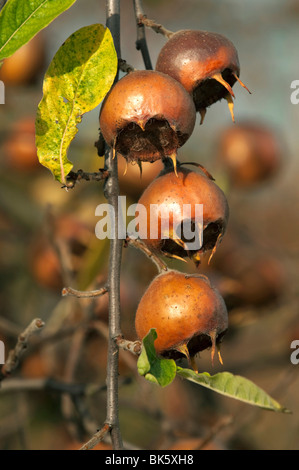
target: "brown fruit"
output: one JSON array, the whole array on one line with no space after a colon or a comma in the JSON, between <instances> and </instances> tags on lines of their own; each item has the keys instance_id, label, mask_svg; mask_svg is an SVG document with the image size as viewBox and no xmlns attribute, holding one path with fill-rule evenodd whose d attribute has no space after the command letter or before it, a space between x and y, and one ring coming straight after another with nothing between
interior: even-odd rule
<instances>
[{"instance_id":1,"label":"brown fruit","mask_svg":"<svg viewBox=\"0 0 299 470\"><path fill-rule=\"evenodd\" d=\"M50 289L57 290L63 288L63 278L61 264L58 254L53 244L44 233L39 233L33 240L29 255L30 269L36 281L41 285ZM57 244L64 247L67 250L70 264L73 270L72 274L76 274L79 270L82 256L85 252L88 246L92 236L92 232L89 227L73 218L65 215L56 218L53 223L53 236Z\"/></svg>"},{"instance_id":2,"label":"brown fruit","mask_svg":"<svg viewBox=\"0 0 299 470\"><path fill-rule=\"evenodd\" d=\"M43 68L45 61L45 41L41 34L39 34L20 48L11 56L5 59L0 70L0 78L4 83L6 85L24 85L31 84L37 77Z\"/></svg>"},{"instance_id":3,"label":"brown fruit","mask_svg":"<svg viewBox=\"0 0 299 470\"><path fill-rule=\"evenodd\" d=\"M31 117L24 117L26 118L19 119L12 127L6 140L3 144L3 150L6 165L15 170L20 171L29 171L36 170L41 168L37 155L37 151L35 143L35 120Z\"/></svg>"},{"instance_id":4,"label":"brown fruit","mask_svg":"<svg viewBox=\"0 0 299 470\"><path fill-rule=\"evenodd\" d=\"M219 279L216 283L217 287L225 299L226 303L232 307L253 306L259 307L275 301L281 296L286 286L286 272L284 267L280 261L274 255L266 253L254 245L249 245L241 241L238 236L232 235L228 233L221 247L217 252L215 256L213 266L220 275Z\"/></svg>"},{"instance_id":5,"label":"brown fruit","mask_svg":"<svg viewBox=\"0 0 299 470\"><path fill-rule=\"evenodd\" d=\"M46 239L42 238L35 242L32 248L30 255L30 268L34 278L41 286L54 290L60 290L63 286L63 282L60 262L56 252Z\"/></svg>"},{"instance_id":6,"label":"brown fruit","mask_svg":"<svg viewBox=\"0 0 299 470\"><path fill-rule=\"evenodd\" d=\"M117 82L105 98L100 113L100 126L101 132L107 144L117 153L125 157L127 161L150 162L169 157L175 160L177 149L183 145L191 135L195 124L196 116L195 108L191 98L183 87L175 80L167 75L153 71L146 70L132 72Z\"/></svg>"},{"instance_id":7,"label":"brown fruit","mask_svg":"<svg viewBox=\"0 0 299 470\"><path fill-rule=\"evenodd\" d=\"M141 299L136 313L135 322L136 331L140 340L146 336L150 329L156 329L157 335L155 347L157 353L169 357L178 358L184 354L193 357L196 353L212 346L212 361L216 347L228 328L228 322L226 306L218 291L213 288L206 277L188 275L172 270L164 274L158 275L149 286Z\"/></svg>"},{"instance_id":8,"label":"brown fruit","mask_svg":"<svg viewBox=\"0 0 299 470\"><path fill-rule=\"evenodd\" d=\"M244 84L239 80L240 68L237 50L231 41L224 36L220 34L205 31L187 30L182 30L173 34L162 49L157 59L156 70L169 75L178 80L193 97L196 108L200 113L202 118L202 124L206 112L206 108L224 97L228 102L233 121L234 120L233 109L233 102L234 94L232 87L237 80L246 88Z\"/></svg>"},{"instance_id":9,"label":"brown fruit","mask_svg":"<svg viewBox=\"0 0 299 470\"><path fill-rule=\"evenodd\" d=\"M23 377L28 378L36 378L49 376L51 372L46 360L41 351L38 351L28 356L22 363L21 368L21 373Z\"/></svg>"},{"instance_id":10,"label":"brown fruit","mask_svg":"<svg viewBox=\"0 0 299 470\"><path fill-rule=\"evenodd\" d=\"M225 130L221 135L218 146L218 160L228 175L231 184L237 187L249 187L255 185L272 177L279 169L282 158L282 148L275 133L271 129L264 125L257 123L249 122L245 122Z\"/></svg>"},{"instance_id":11,"label":"brown fruit","mask_svg":"<svg viewBox=\"0 0 299 470\"><path fill-rule=\"evenodd\" d=\"M180 164L176 176L173 171L166 169L152 182L144 192L138 202L144 206L146 210L138 211L139 235L150 250L167 256L183 258L190 257L198 265L200 261L200 255L210 250L215 251L225 232L228 220L229 212L228 204L225 196L221 189L205 174L184 168ZM203 204L203 245L197 249L188 249L188 244L184 238L184 230L182 226L184 218L184 204L190 205L191 226L193 231L195 226L198 222L196 218L196 204ZM158 208L163 204L169 213L169 225L168 238L163 238L164 234L163 227L165 220L164 214ZM157 234L152 234L153 222L150 215L154 215L158 222ZM178 229L181 229L181 239L177 237Z\"/></svg>"}]
</instances>

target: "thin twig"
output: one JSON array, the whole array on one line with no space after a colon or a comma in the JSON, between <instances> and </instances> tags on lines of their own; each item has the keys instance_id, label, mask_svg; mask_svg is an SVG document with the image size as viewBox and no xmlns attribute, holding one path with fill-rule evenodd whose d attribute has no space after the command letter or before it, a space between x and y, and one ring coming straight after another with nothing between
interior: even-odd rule
<instances>
[{"instance_id":1,"label":"thin twig","mask_svg":"<svg viewBox=\"0 0 299 470\"><path fill-rule=\"evenodd\" d=\"M33 320L27 328L19 335L17 343L14 349L9 352L8 357L6 363L2 367L0 374L0 382L5 378L11 374L17 367L19 363L21 357L27 347L30 337L36 332L41 330L44 326L44 322L39 318Z\"/></svg>"},{"instance_id":2,"label":"thin twig","mask_svg":"<svg viewBox=\"0 0 299 470\"><path fill-rule=\"evenodd\" d=\"M70 189L75 188L74 187L76 183L81 181L82 180L89 181L93 180L94 181L102 181L106 179L109 175L108 171L100 168L99 172L85 172L81 169L76 172L71 171L67 176L66 180L68 181L66 183L62 188Z\"/></svg>"},{"instance_id":3,"label":"thin twig","mask_svg":"<svg viewBox=\"0 0 299 470\"><path fill-rule=\"evenodd\" d=\"M137 70L136 68L135 68L131 65L126 62L127 61L123 59L119 59L118 64L119 62L119 69L123 72L128 74Z\"/></svg>"},{"instance_id":4,"label":"thin twig","mask_svg":"<svg viewBox=\"0 0 299 470\"><path fill-rule=\"evenodd\" d=\"M72 257L68 243L61 237L57 237L57 221L55 216L52 211L52 207L48 206L46 211L45 224L46 232L51 245L55 251L59 261L63 282L66 284L72 284L74 277L74 273Z\"/></svg>"},{"instance_id":5,"label":"thin twig","mask_svg":"<svg viewBox=\"0 0 299 470\"><path fill-rule=\"evenodd\" d=\"M120 336L116 338L117 345L122 349L128 351L137 356L139 356L141 351L141 341L132 341L124 339L123 336Z\"/></svg>"},{"instance_id":6,"label":"thin twig","mask_svg":"<svg viewBox=\"0 0 299 470\"><path fill-rule=\"evenodd\" d=\"M166 29L162 24L157 23L154 21L149 19L144 15L140 15L138 18L139 24L141 24L154 30L156 33L161 34L164 36L169 39L170 38L174 35L174 32L171 31Z\"/></svg>"},{"instance_id":7,"label":"thin twig","mask_svg":"<svg viewBox=\"0 0 299 470\"><path fill-rule=\"evenodd\" d=\"M95 433L93 437L79 449L82 450L89 450L96 446L98 443L102 441L107 433L112 430L112 426L106 423L105 423L99 431Z\"/></svg>"},{"instance_id":8,"label":"thin twig","mask_svg":"<svg viewBox=\"0 0 299 470\"><path fill-rule=\"evenodd\" d=\"M81 291L68 287L63 288L62 292L62 296L73 296L79 298L92 298L101 296L107 293L109 288L105 286L101 288L93 291Z\"/></svg>"},{"instance_id":9,"label":"thin twig","mask_svg":"<svg viewBox=\"0 0 299 470\"><path fill-rule=\"evenodd\" d=\"M82 348L86 337L86 329L80 329L75 332L72 339L68 356L66 359L64 378L66 382L71 383L74 379L75 372L78 361L81 355ZM66 422L69 433L76 439L77 438L78 428L76 421L74 417L76 405L80 404L79 403L79 399L75 401L73 396L68 393L63 393L61 400L61 406L62 414Z\"/></svg>"},{"instance_id":10,"label":"thin twig","mask_svg":"<svg viewBox=\"0 0 299 470\"><path fill-rule=\"evenodd\" d=\"M168 268L166 264L161 260L159 256L150 250L141 239L137 238L132 238L128 235L125 242L125 246L129 245L141 251L150 259L155 263L159 272L166 271L167 271Z\"/></svg>"},{"instance_id":11,"label":"thin twig","mask_svg":"<svg viewBox=\"0 0 299 470\"><path fill-rule=\"evenodd\" d=\"M145 67L148 71L153 69L151 60L147 44L144 25L140 22L140 18L145 17L143 10L142 4L142 0L133 0L136 20L137 26L137 32L136 49L141 51Z\"/></svg>"},{"instance_id":12,"label":"thin twig","mask_svg":"<svg viewBox=\"0 0 299 470\"><path fill-rule=\"evenodd\" d=\"M65 369L64 378L68 383L72 383L75 378L75 374L78 362L82 356L82 350L90 327L89 322L92 320L94 312L94 298L103 295L108 292L106 285L100 289L89 292L83 292L75 290L71 288L67 289L68 294L74 295L80 299L92 296L92 300L84 311L84 316L87 321L85 327L76 330L72 338L68 354L65 365ZM79 396L74 397L67 393L64 393L61 399L61 407L64 418L65 417L70 434L76 439L80 429L84 429L88 434L93 433L96 428L96 424L91 417L85 401ZM74 415L78 416L80 421L74 419ZM82 308L83 307L82 302L78 301Z\"/></svg>"}]
</instances>

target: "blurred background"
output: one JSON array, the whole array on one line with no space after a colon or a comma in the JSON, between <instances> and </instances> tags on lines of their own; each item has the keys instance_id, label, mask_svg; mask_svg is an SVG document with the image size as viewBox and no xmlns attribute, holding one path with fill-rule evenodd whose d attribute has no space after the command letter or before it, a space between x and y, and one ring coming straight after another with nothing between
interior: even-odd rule
<instances>
[{"instance_id":1,"label":"blurred background","mask_svg":"<svg viewBox=\"0 0 299 470\"><path fill-rule=\"evenodd\" d=\"M297 0L254 0L247 2L232 0L146 0L143 5L146 15L174 31L185 28L209 30L226 35L237 46L241 67L241 79L251 91L251 96L238 83L234 86L236 124L232 124L227 104L223 100L209 108L203 125L199 126L199 117L193 135L179 152L180 161L195 161L205 166L225 192L230 205L230 219L227 232L210 264L204 259L198 271L207 275L224 296L228 308L230 328L222 344L224 366L211 364L210 352L205 350L197 360L199 370L214 373L225 370L247 377L263 388L293 413L286 415L269 412L246 405L178 379L162 390L136 375L136 358L122 351L120 361L120 419L124 440L129 448L162 449L299 449L299 367L290 363L291 342L299 337L298 269L299 251L299 190L298 137L299 105L290 104L291 82L299 78L298 64L294 54L298 40L299 7ZM105 284L110 241L95 238L95 208L104 201L101 183L83 181L68 192L54 181L51 173L38 163L35 146L34 123L37 106L42 97L43 76L52 58L65 39L77 29L95 22L105 23L105 2L98 0L79 1L7 61L0 71L0 78L5 84L5 104L0 106L0 307L0 340L5 343L6 356L16 343L18 334L37 316L46 323L41 333L31 338L29 346L12 378L4 380L0 393L0 449L77 449L105 420L105 397L107 317L108 302L106 296L93 301L60 296L63 285L86 291ZM123 252L121 289L122 303L122 328L126 338L135 340L134 316L139 301L146 287L156 274L156 266L140 252L128 246ZM98 108L84 117L68 154L75 170L96 171L104 166L93 145L98 138ZM122 58L137 68L143 68L141 53L135 49L136 33L133 5L129 0L122 0L121 37ZM129 167L127 175L123 178L124 162L119 161L121 193L127 196L127 204L137 202L139 195L160 170L160 163L148 165L140 182L136 167ZM146 34L153 66L166 39L147 29ZM193 264L167 260L169 267L195 273ZM62 386L66 382L71 386L68 391ZM100 448L109 447L109 442L101 444Z\"/></svg>"}]
</instances>

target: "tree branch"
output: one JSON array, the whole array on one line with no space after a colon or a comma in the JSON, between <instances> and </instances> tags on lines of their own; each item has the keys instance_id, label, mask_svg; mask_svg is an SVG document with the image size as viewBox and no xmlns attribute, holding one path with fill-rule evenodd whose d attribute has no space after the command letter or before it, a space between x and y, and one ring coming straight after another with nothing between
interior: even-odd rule
<instances>
[{"instance_id":1,"label":"tree branch","mask_svg":"<svg viewBox=\"0 0 299 470\"><path fill-rule=\"evenodd\" d=\"M136 341L132 341L124 339L123 336L120 336L116 338L116 341L119 347L120 348L126 351L128 351L137 356L139 356L141 352L142 343L138 340Z\"/></svg>"},{"instance_id":2,"label":"tree branch","mask_svg":"<svg viewBox=\"0 0 299 470\"><path fill-rule=\"evenodd\" d=\"M140 18L145 18L142 5L142 0L133 0L136 20L137 26L137 32L136 49L141 51L145 67L148 71L153 69L151 60L146 40L145 29L144 24L140 23Z\"/></svg>"},{"instance_id":3,"label":"tree branch","mask_svg":"<svg viewBox=\"0 0 299 470\"><path fill-rule=\"evenodd\" d=\"M44 327L44 322L40 319L34 319L24 331L19 335L17 343L14 349L10 351L6 363L2 367L0 374L0 383L5 378L11 374L17 367L19 363L20 358L24 352L27 347L28 342L31 336L35 333L40 330Z\"/></svg>"},{"instance_id":4,"label":"tree branch","mask_svg":"<svg viewBox=\"0 0 299 470\"><path fill-rule=\"evenodd\" d=\"M92 298L101 296L107 293L108 293L108 288L105 286L101 288L93 291L81 291L68 287L63 288L62 292L62 296L66 297L67 296L73 296L79 298Z\"/></svg>"},{"instance_id":5,"label":"tree branch","mask_svg":"<svg viewBox=\"0 0 299 470\"><path fill-rule=\"evenodd\" d=\"M109 176L105 184L104 192L109 204L114 208L115 217L114 222L116 229L116 236L110 243L109 271L108 276L109 300L109 337L108 348L107 371L107 410L104 428L110 431L113 448L117 450L123 449L123 444L119 426L118 381L118 371L119 349L114 339L121 334L120 321L120 278L122 247L122 241L118 236L118 198L119 194L118 171L117 157L113 159L113 153L111 149L106 148L105 157L105 167L109 172ZM106 25L109 29L112 35L118 59L121 59L120 46L120 0L106 0ZM118 81L118 74L115 80Z\"/></svg>"},{"instance_id":6,"label":"tree branch","mask_svg":"<svg viewBox=\"0 0 299 470\"><path fill-rule=\"evenodd\" d=\"M119 69L125 73L128 74L137 70L131 65L126 62L127 61L123 59L119 59Z\"/></svg>"},{"instance_id":7,"label":"tree branch","mask_svg":"<svg viewBox=\"0 0 299 470\"><path fill-rule=\"evenodd\" d=\"M89 450L91 449L104 439L105 435L110 431L111 432L112 431L112 427L109 424L105 423L104 424L100 430L96 433L94 435L91 439L80 448L80 450Z\"/></svg>"},{"instance_id":8,"label":"tree branch","mask_svg":"<svg viewBox=\"0 0 299 470\"><path fill-rule=\"evenodd\" d=\"M125 246L129 245L141 251L150 259L155 263L160 274L162 271L166 271L168 270L167 266L159 257L159 256L150 250L141 239L137 238L132 238L128 235L125 242Z\"/></svg>"},{"instance_id":9,"label":"tree branch","mask_svg":"<svg viewBox=\"0 0 299 470\"><path fill-rule=\"evenodd\" d=\"M74 187L76 183L81 181L82 180L89 181L93 180L94 181L101 181L106 179L109 175L108 171L104 169L100 169L99 172L84 172L84 171L80 169L76 172L71 171L68 175L67 174L66 183L62 188L70 189L74 188Z\"/></svg>"},{"instance_id":10,"label":"tree branch","mask_svg":"<svg viewBox=\"0 0 299 470\"><path fill-rule=\"evenodd\" d=\"M161 24L157 23L154 21L149 19L144 15L139 15L138 19L140 24L150 28L157 33L162 35L169 39L173 36L174 32L171 31L167 29Z\"/></svg>"}]
</instances>

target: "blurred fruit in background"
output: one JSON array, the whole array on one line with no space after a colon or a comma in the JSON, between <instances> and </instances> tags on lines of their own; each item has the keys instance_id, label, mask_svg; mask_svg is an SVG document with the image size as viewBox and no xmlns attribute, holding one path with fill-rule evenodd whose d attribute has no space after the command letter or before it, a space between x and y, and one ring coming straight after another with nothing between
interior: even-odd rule
<instances>
[{"instance_id":1,"label":"blurred fruit in background","mask_svg":"<svg viewBox=\"0 0 299 470\"><path fill-rule=\"evenodd\" d=\"M21 375L26 378L38 378L50 376L52 372L48 364L44 352L39 350L30 355L22 362L21 369Z\"/></svg>"},{"instance_id":2,"label":"blurred fruit in background","mask_svg":"<svg viewBox=\"0 0 299 470\"><path fill-rule=\"evenodd\" d=\"M55 290L60 290L63 286L60 263L58 257L53 248L46 239L39 239L35 244L34 242L33 250L31 254L32 256L30 262L32 274L37 282L44 287L49 288Z\"/></svg>"},{"instance_id":3,"label":"blurred fruit in background","mask_svg":"<svg viewBox=\"0 0 299 470\"><path fill-rule=\"evenodd\" d=\"M45 64L46 54L45 41L42 33L40 33L19 49L11 56L5 59L0 70L0 79L4 82L5 86L9 85L14 86L34 84L37 79L44 68Z\"/></svg>"},{"instance_id":4,"label":"blurred fruit in background","mask_svg":"<svg viewBox=\"0 0 299 470\"><path fill-rule=\"evenodd\" d=\"M2 144L3 156L3 161L6 166L13 170L20 172L28 172L42 169L37 156L37 151L35 143L35 117L28 116L15 121L9 129L7 135Z\"/></svg>"},{"instance_id":5,"label":"blurred fruit in background","mask_svg":"<svg viewBox=\"0 0 299 470\"><path fill-rule=\"evenodd\" d=\"M53 224L50 229L52 233L48 235L44 230L42 233L37 233L33 240L29 256L29 264L31 272L35 280L41 285L49 289L58 290L62 288L64 283L61 262L59 255L60 250L64 257L64 262L68 264L67 269L74 275L79 271L81 258L87 249L91 238L94 234L91 228L77 219L64 214L54 219Z\"/></svg>"},{"instance_id":6,"label":"blurred fruit in background","mask_svg":"<svg viewBox=\"0 0 299 470\"><path fill-rule=\"evenodd\" d=\"M250 187L267 180L274 176L279 170L281 166L283 158L283 148L277 134L269 127L264 124L248 121L247 122L239 123L224 130L221 135L218 142L217 156L218 162L222 170L226 173L230 183L234 186L242 188Z\"/></svg>"},{"instance_id":7,"label":"blurred fruit in background","mask_svg":"<svg viewBox=\"0 0 299 470\"><path fill-rule=\"evenodd\" d=\"M250 306L254 306L258 307L270 303L274 303L284 291L286 280L286 273L283 265L275 256L275 254L269 254L259 248L253 244L246 243L235 234L230 233L224 240L214 258L212 268L219 274L215 276L216 286L224 297L228 307Z\"/></svg>"},{"instance_id":8,"label":"blurred fruit in background","mask_svg":"<svg viewBox=\"0 0 299 470\"><path fill-rule=\"evenodd\" d=\"M229 329L223 345L224 369L248 377L269 391L275 390L275 397L292 409L294 416L282 417L248 407L177 379L170 386L161 389L140 378L136 371L136 358L126 351L120 351L120 405L125 441L140 447L189 450L200 447L214 424L222 415L235 414L236 424L210 442L209 446L234 449L247 446L251 449L298 448L298 392L295 382L298 368L290 363L290 342L299 338L298 317L298 239L298 171L281 171L292 161L297 167L296 119L299 107L291 105L283 90L289 90L289 77L297 78L293 54L287 54L298 33L294 16L298 10L297 1L277 2L269 9L266 3L236 3L227 16L224 5L215 8L215 2L185 4L176 1L175 17L170 15L169 2L147 2L147 14L174 28L195 27L198 13L208 28L220 29L228 36L234 23L234 37L242 58L244 76L255 93L251 96L243 95L239 110L246 119L233 125L227 115L228 128L224 128L224 117L221 106L209 109L211 116L187 143L184 160L198 160L206 165L222 189L241 189L226 193L230 209L228 229L210 264L204 257L197 273L207 274L224 298L229 311ZM40 342L41 336L32 337L29 347L12 379L54 378L65 382L105 384L106 379L108 295L93 300L61 296L61 288L65 286L61 261L70 263L73 282L70 286L83 291L106 284L110 240L96 240L94 210L99 203L105 203L102 183L79 183L67 193L38 162L35 144L35 114L42 90L42 75L45 70L42 53L34 68L30 65L42 50L42 39L40 34L4 63L0 75L6 86L6 104L0 107L2 168L0 190L0 285L1 317L15 327L11 330L1 323L0 340L5 342L6 355L16 343L18 335L37 314L45 321L45 338L57 333L55 339ZM72 420L81 431L82 423L76 409L73 417L63 415L60 394L43 390L5 394L2 390L0 448L5 449L79 449L83 443L81 437L70 434L66 425ZM146 288L156 274L156 266L139 251L129 246L123 250L121 281L121 326L126 339L135 340L134 319L138 304ZM94 156L93 143L97 136L98 111L84 118L69 155L77 168L97 170L100 162ZM163 168L162 162L142 164L142 178L138 165L128 165L125 176L126 161L119 157L120 192L136 203L144 190ZM75 30L76 18L70 11L70 19L57 20L48 28L46 48L52 57L67 35ZM105 391L88 398L88 411L98 424L105 419ZM123 51L129 62L138 67L143 64L130 36L125 34ZM210 352L205 350L197 359L201 370L213 373L224 370L218 365L211 367ZM49 204L60 214L49 236L43 215ZM149 32L147 36L153 60L159 52L164 39ZM194 273L194 265L170 260L169 267ZM76 8L82 8L86 23L92 21L93 10L77 2ZM70 364L81 333L79 354L70 380ZM291 151L288 162L279 133L284 134ZM56 249L58 240L70 255L60 259ZM248 422L239 429L240 419L247 414ZM216 141L217 151L206 152ZM85 228L73 228L86 220ZM135 18L127 16L135 29ZM262 120L252 120L255 112ZM265 22L256 21L262 13ZM122 385L126 377L133 380Z\"/></svg>"}]
</instances>

